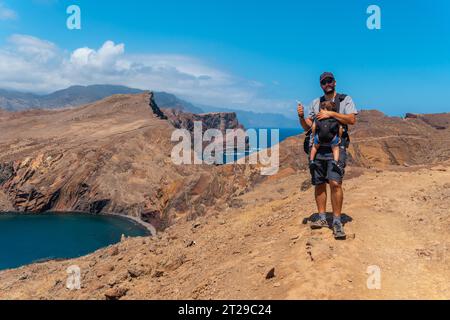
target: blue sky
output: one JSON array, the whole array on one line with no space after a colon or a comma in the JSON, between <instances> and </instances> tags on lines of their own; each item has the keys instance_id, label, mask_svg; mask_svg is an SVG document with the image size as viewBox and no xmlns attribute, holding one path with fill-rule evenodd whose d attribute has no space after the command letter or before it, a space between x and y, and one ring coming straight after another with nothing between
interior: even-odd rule
<instances>
[{"instance_id":1,"label":"blue sky","mask_svg":"<svg viewBox=\"0 0 450 320\"><path fill-rule=\"evenodd\" d=\"M111 83L171 92L197 103L265 112L270 111L295 115L295 99L308 103L321 93L318 81L319 74L325 70L333 71L337 78L339 91L350 94L360 109L376 108L391 115L401 115L406 112L450 112L450 104L440 97L447 92L447 85L450 81L450 3L445 0L424 1L414 0L408 2L377 0L317 1L208 0L123 1L27 0L0 0L0 87L37 92L48 92L73 84ZM82 30L68 30L66 26L66 8L73 3L81 7ZM366 8L372 4L379 5L382 15L382 30L369 30L366 26Z\"/></svg>"}]
</instances>

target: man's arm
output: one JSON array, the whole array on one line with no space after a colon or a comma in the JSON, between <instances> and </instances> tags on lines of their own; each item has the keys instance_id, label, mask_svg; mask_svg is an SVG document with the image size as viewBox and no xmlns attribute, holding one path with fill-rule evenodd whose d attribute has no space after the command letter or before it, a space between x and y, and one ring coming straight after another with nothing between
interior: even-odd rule
<instances>
[{"instance_id":1,"label":"man's arm","mask_svg":"<svg viewBox=\"0 0 450 320\"><path fill-rule=\"evenodd\" d=\"M344 125L352 125L356 124L356 114L343 114L332 111L325 110L321 110L317 116L318 121L325 119L334 118Z\"/></svg>"},{"instance_id":2,"label":"man's arm","mask_svg":"<svg viewBox=\"0 0 450 320\"><path fill-rule=\"evenodd\" d=\"M311 118L307 118L305 119L304 107L302 105L298 105L298 110L297 108L300 123L302 127L305 131L309 131L311 129L313 122Z\"/></svg>"},{"instance_id":3,"label":"man's arm","mask_svg":"<svg viewBox=\"0 0 450 320\"><path fill-rule=\"evenodd\" d=\"M309 131L311 129L313 121L309 118L305 119L304 117L300 117L300 123L302 127L305 131Z\"/></svg>"},{"instance_id":4,"label":"man's arm","mask_svg":"<svg viewBox=\"0 0 450 320\"><path fill-rule=\"evenodd\" d=\"M356 114L341 114L333 111L331 116L333 117L341 123L345 125L355 125L356 123Z\"/></svg>"}]
</instances>

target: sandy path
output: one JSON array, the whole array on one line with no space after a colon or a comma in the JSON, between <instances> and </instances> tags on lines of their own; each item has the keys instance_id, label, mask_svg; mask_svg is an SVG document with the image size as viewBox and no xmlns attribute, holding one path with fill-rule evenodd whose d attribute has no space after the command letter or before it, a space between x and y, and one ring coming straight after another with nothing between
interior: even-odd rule
<instances>
[{"instance_id":1,"label":"sandy path","mask_svg":"<svg viewBox=\"0 0 450 320\"><path fill-rule=\"evenodd\" d=\"M414 173L406 173L386 172L382 174L370 173L358 179L348 181L346 185L345 211L353 217L353 221L347 224L347 233L356 237L345 242L332 242L328 231L312 231L310 237L313 241L312 254L324 258L311 266L311 273L317 276L320 280L309 288L308 297L329 298L409 298L415 299L424 298L442 299L450 297L450 272L448 260L449 228L450 189L442 187L446 181L450 181L450 172L422 170ZM368 266L378 266L381 271L381 290L368 290L366 283L368 277L366 273ZM298 284L288 291L287 298L305 297L305 291L302 284Z\"/></svg>"},{"instance_id":2,"label":"sandy path","mask_svg":"<svg viewBox=\"0 0 450 320\"><path fill-rule=\"evenodd\" d=\"M302 221L316 211L312 196L313 190L300 191L299 186L307 177L306 172L259 185L255 190L240 197L238 206L191 221L181 221L154 239L128 239L118 245L79 259L62 262L53 262L0 273L0 298L65 299L103 299L109 291L125 287L123 299L370 299L450 299L449 241L450 237L450 165L433 168L406 168L411 172L366 170L363 175L348 180L345 184L346 195L344 211L354 219L345 226L349 236L347 241L334 241L331 230L312 230ZM79 291L69 291L65 288L66 268L74 264L79 265L83 272L83 288ZM375 265L381 269L381 290L370 290L367 286L367 267ZM265 275L275 267L275 277L267 280Z\"/></svg>"}]
</instances>

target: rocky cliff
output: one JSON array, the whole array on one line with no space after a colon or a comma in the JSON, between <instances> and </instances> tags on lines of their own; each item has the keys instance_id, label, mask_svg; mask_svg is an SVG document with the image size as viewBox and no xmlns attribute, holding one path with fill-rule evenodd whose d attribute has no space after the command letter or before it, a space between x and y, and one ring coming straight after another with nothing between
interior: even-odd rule
<instances>
[{"instance_id":1,"label":"rocky cliff","mask_svg":"<svg viewBox=\"0 0 450 320\"><path fill-rule=\"evenodd\" d=\"M151 92L137 95L117 95L80 108L51 111L37 110L14 113L2 112L0 118L3 133L0 139L0 188L15 210L31 212L54 211L81 211L95 213L116 213L133 216L153 224L161 230L180 218L192 218L206 213L210 208L222 205L251 184L252 171L236 168L216 168L208 166L178 166L173 164L170 157L172 148L171 135L175 127L155 104ZM209 126L221 129L239 126L233 114L201 115ZM180 122L179 127L186 126L186 122Z\"/></svg>"},{"instance_id":2,"label":"rocky cliff","mask_svg":"<svg viewBox=\"0 0 450 320\"><path fill-rule=\"evenodd\" d=\"M56 111L0 112L0 122L5 133L0 137L0 203L3 196L18 210L76 210L130 214L151 222L164 232L149 238L124 239L120 243L78 259L48 262L0 272L0 299L332 299L448 299L450 295L448 254L449 246L450 167L448 115L410 115L405 118L389 117L375 111L365 111L360 114L358 123L352 130L351 160L346 174L344 213L348 239L344 242L335 242L329 230L311 230L308 225L315 207L300 136L290 138L280 144L280 171L274 176L262 177L255 166L240 165L212 166L174 166L170 160L170 134L175 127L171 121L156 116L150 107L151 94L117 96L77 109ZM74 265L81 267L81 289L72 291L66 288L67 268ZM382 272L382 290L369 290L367 286L369 266L378 266ZM212 123L222 122L220 115Z\"/></svg>"},{"instance_id":3,"label":"rocky cliff","mask_svg":"<svg viewBox=\"0 0 450 320\"><path fill-rule=\"evenodd\" d=\"M363 111L358 118L358 123L352 131L353 142L350 151L352 163L359 166L384 168L391 165L398 165L405 166L434 163L435 164L450 158L450 113L435 115L418 115L415 117L389 117L377 111Z\"/></svg>"},{"instance_id":4,"label":"rocky cliff","mask_svg":"<svg viewBox=\"0 0 450 320\"><path fill-rule=\"evenodd\" d=\"M163 108L164 113L169 119L172 124L177 128L183 128L187 129L192 132L194 129L194 122L198 121L202 122L203 126L203 132L210 128L218 129L224 133L228 129L245 129L240 124L237 117L235 113L217 112L212 113L196 114L189 113L174 109L169 109Z\"/></svg>"},{"instance_id":5,"label":"rocky cliff","mask_svg":"<svg viewBox=\"0 0 450 320\"><path fill-rule=\"evenodd\" d=\"M204 129L215 128L222 130L242 128L237 121L235 114L219 113L196 115L168 109L160 110L153 100L151 92L137 95L117 95L95 103L78 108L53 111L36 110L13 113L0 111L0 121L2 128L0 139L0 190L3 195L0 199L2 206L21 211L40 212L49 210L66 211L108 212L131 215L152 223L158 228L163 229L180 218L194 218L232 203L235 196L247 191L259 182L275 179L306 171L306 158L302 150L302 136L289 138L280 144L280 169L277 175L270 177L261 177L257 166L242 165L212 166L176 166L171 161L170 156L173 145L170 141L171 134L175 128L193 129L193 121L203 121ZM449 124L450 114L432 115L409 115L405 118L389 117L377 111L364 111L359 115L357 124L351 131L352 143L349 151L350 165L356 167L381 169L396 165L407 166L436 163L450 158L450 133Z\"/></svg>"},{"instance_id":6,"label":"rocky cliff","mask_svg":"<svg viewBox=\"0 0 450 320\"><path fill-rule=\"evenodd\" d=\"M186 299L450 299L449 271L450 185L450 162L414 168L398 167L394 170L365 169L360 176L349 175L345 185L345 218L348 241L335 241L330 230L311 230L307 223L316 209L311 189L300 190L297 185L309 177L306 172L295 174L263 183L235 199L236 205L199 218L194 221L180 221L155 237L122 239L122 242L81 258L62 261L53 261L23 267L19 269L0 272L0 299ZM81 269L81 290L67 290L67 268L75 265ZM378 266L381 271L381 290L372 290L367 287L369 266Z\"/></svg>"},{"instance_id":7,"label":"rocky cliff","mask_svg":"<svg viewBox=\"0 0 450 320\"><path fill-rule=\"evenodd\" d=\"M241 137L246 142L243 149L248 149L248 141L245 136L244 127L239 122L235 112L220 112L197 114L193 114L170 108L171 109L162 109L169 120L176 128L181 128L189 130L192 134L194 131L194 122L202 122L202 133L205 133L209 129L217 129L221 131L222 137L214 140L214 143L222 145L223 150L230 146L235 146L235 136ZM204 140L203 145L204 147L212 142ZM230 149L234 150L237 149L233 147ZM193 134L191 138L195 138Z\"/></svg>"}]
</instances>

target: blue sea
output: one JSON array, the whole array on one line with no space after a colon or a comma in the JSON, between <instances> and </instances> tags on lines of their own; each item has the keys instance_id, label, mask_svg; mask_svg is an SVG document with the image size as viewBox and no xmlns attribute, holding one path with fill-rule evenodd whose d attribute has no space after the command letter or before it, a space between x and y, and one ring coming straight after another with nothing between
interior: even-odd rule
<instances>
[{"instance_id":1,"label":"blue sea","mask_svg":"<svg viewBox=\"0 0 450 320\"><path fill-rule=\"evenodd\" d=\"M246 151L231 151L231 153L226 153L223 158L224 163L228 163L232 162L256 152L260 151L265 148L271 148L273 145L272 141L271 130L279 130L279 139L278 143L280 143L289 137L299 135L303 133L303 129L299 128L251 128L257 131L258 136L258 140L257 147L251 147L251 149ZM267 130L267 138L265 142L260 140L260 136L261 130Z\"/></svg>"},{"instance_id":2,"label":"blue sea","mask_svg":"<svg viewBox=\"0 0 450 320\"><path fill-rule=\"evenodd\" d=\"M147 229L131 220L124 218L112 216L102 216L83 214L41 214L37 215L6 213L0 215L0 270L15 268L20 266L51 259L76 258L93 252L99 249L120 241L122 234L129 236L144 236L149 234Z\"/></svg>"},{"instance_id":3,"label":"blue sea","mask_svg":"<svg viewBox=\"0 0 450 320\"><path fill-rule=\"evenodd\" d=\"M0 270L14 268L33 263L53 259L63 259L80 257L112 244L119 242L122 234L129 236L142 236L149 235L148 230L134 222L124 218L112 216L101 216L82 214L44 214L36 215L7 213L0 215ZM271 128L256 128L259 141L259 134L261 130L267 130L267 142L258 141L258 146L244 152L232 152L236 160L265 148L269 148L273 146L271 138ZM301 134L302 130L298 128L280 128L279 133L279 143L289 137Z\"/></svg>"}]
</instances>

